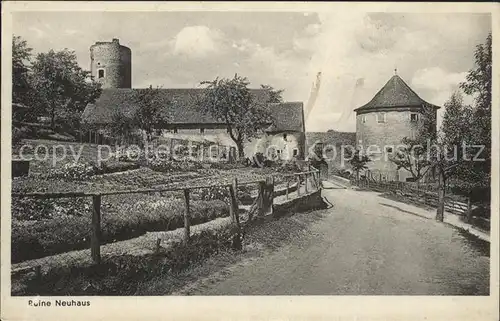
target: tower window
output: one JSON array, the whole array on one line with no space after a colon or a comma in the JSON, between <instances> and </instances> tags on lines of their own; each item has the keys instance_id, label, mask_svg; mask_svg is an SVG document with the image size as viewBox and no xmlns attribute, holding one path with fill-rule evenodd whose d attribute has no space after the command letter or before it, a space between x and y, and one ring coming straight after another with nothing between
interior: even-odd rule
<instances>
[{"instance_id":1,"label":"tower window","mask_svg":"<svg viewBox=\"0 0 500 321\"><path fill-rule=\"evenodd\" d=\"M105 70L103 69L98 69L98 79L104 78L105 76Z\"/></svg>"},{"instance_id":2,"label":"tower window","mask_svg":"<svg viewBox=\"0 0 500 321\"><path fill-rule=\"evenodd\" d=\"M418 121L418 117L419 118L417 113L412 113L411 112L410 117L411 122L416 122Z\"/></svg>"},{"instance_id":3,"label":"tower window","mask_svg":"<svg viewBox=\"0 0 500 321\"><path fill-rule=\"evenodd\" d=\"M386 121L386 114L382 112L382 113L377 114L377 119L378 123L385 123Z\"/></svg>"},{"instance_id":4,"label":"tower window","mask_svg":"<svg viewBox=\"0 0 500 321\"><path fill-rule=\"evenodd\" d=\"M299 149L295 148L293 150L293 157L299 156L298 155L298 150Z\"/></svg>"},{"instance_id":5,"label":"tower window","mask_svg":"<svg viewBox=\"0 0 500 321\"><path fill-rule=\"evenodd\" d=\"M366 123L366 115L362 115L361 117L361 121L362 123Z\"/></svg>"},{"instance_id":6,"label":"tower window","mask_svg":"<svg viewBox=\"0 0 500 321\"><path fill-rule=\"evenodd\" d=\"M285 132L283 135L283 140L287 141L285 140L287 140L287 135Z\"/></svg>"}]
</instances>

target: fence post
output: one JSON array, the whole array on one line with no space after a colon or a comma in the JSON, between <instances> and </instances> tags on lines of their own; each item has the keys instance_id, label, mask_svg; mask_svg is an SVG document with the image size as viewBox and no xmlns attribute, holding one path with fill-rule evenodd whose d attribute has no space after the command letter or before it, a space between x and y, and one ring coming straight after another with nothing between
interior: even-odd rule
<instances>
[{"instance_id":1,"label":"fence post","mask_svg":"<svg viewBox=\"0 0 500 321\"><path fill-rule=\"evenodd\" d=\"M189 189L185 189L183 190L184 194L185 205L184 220L184 241L187 245L188 241L189 243L190 235L190 191Z\"/></svg>"},{"instance_id":2,"label":"fence post","mask_svg":"<svg viewBox=\"0 0 500 321\"><path fill-rule=\"evenodd\" d=\"M232 221L233 227L234 225L236 229L236 233L233 237L233 241L232 245L234 249L240 250L242 249L241 238L241 229L239 219L239 209L237 199L237 180L238 179L234 178L232 183L229 187L230 197L231 201L230 208L230 214Z\"/></svg>"},{"instance_id":3,"label":"fence post","mask_svg":"<svg viewBox=\"0 0 500 321\"><path fill-rule=\"evenodd\" d=\"M271 181L272 184L271 189L271 199L270 204L271 210L271 214L274 213L274 199L275 183L275 178L276 177L272 176Z\"/></svg>"},{"instance_id":4,"label":"fence post","mask_svg":"<svg viewBox=\"0 0 500 321\"><path fill-rule=\"evenodd\" d=\"M264 181L260 181L258 182L259 186L258 203L258 216L261 217L263 216L264 204L264 197L265 183Z\"/></svg>"},{"instance_id":5,"label":"fence post","mask_svg":"<svg viewBox=\"0 0 500 321\"><path fill-rule=\"evenodd\" d=\"M288 201L289 197L289 180L287 176L286 181L286 198Z\"/></svg>"},{"instance_id":6,"label":"fence post","mask_svg":"<svg viewBox=\"0 0 500 321\"><path fill-rule=\"evenodd\" d=\"M296 175L297 179L297 196L300 196L300 175Z\"/></svg>"},{"instance_id":7,"label":"fence post","mask_svg":"<svg viewBox=\"0 0 500 321\"><path fill-rule=\"evenodd\" d=\"M231 204L230 209L230 213L233 223L237 226L238 230L240 229L239 214L239 210L237 198L237 178L233 178L232 184L229 188L230 192Z\"/></svg>"},{"instance_id":8,"label":"fence post","mask_svg":"<svg viewBox=\"0 0 500 321\"><path fill-rule=\"evenodd\" d=\"M307 172L304 174L305 178L305 194L309 193L308 192L308 176Z\"/></svg>"},{"instance_id":9,"label":"fence post","mask_svg":"<svg viewBox=\"0 0 500 321\"><path fill-rule=\"evenodd\" d=\"M100 264L101 260L100 251L100 246L101 232L100 228L101 214L101 195L97 194L92 196L93 200L92 224L91 247L91 255L92 259L96 264Z\"/></svg>"}]
</instances>

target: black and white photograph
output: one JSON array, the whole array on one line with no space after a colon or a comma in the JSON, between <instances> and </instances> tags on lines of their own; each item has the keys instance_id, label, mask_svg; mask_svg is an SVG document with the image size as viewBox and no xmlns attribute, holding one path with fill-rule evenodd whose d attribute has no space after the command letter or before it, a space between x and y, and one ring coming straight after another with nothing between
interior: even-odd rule
<instances>
[{"instance_id":1,"label":"black and white photograph","mask_svg":"<svg viewBox=\"0 0 500 321\"><path fill-rule=\"evenodd\" d=\"M498 320L498 255L498 92L498 68L493 70L498 30L498 7L486 4L446 10L393 10L371 10L358 6L287 5L274 8L263 3L253 9L223 9L177 4L173 10L149 3L105 9L88 2L85 11L48 1L51 10L14 2L2 10L2 22L9 25L2 38L2 276L2 301L9 297L29 312L26 318L64 307L76 315L96 306L100 297L135 298L148 302L148 298L223 297L230 303L232 297L321 296L362 298L387 296L416 298L426 296L486 299L482 313L462 320ZM18 319L25 312L13 310L4 320Z\"/></svg>"}]
</instances>

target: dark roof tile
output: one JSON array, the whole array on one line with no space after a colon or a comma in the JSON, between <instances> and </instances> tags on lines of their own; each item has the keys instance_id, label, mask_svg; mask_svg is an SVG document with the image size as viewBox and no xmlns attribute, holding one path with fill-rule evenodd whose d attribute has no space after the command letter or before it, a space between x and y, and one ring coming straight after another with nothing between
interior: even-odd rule
<instances>
[{"instance_id":1,"label":"dark roof tile","mask_svg":"<svg viewBox=\"0 0 500 321\"><path fill-rule=\"evenodd\" d=\"M198 107L196 103L205 89L201 88L189 88L185 89L161 89L160 100L165 102L166 107L169 102L173 104L173 108L169 108L168 111L170 117L169 123L174 124L214 124L222 123L211 116L204 113ZM85 109L82 115L82 119L84 123L95 124L106 124L111 122L113 115L117 110L121 110L125 115L132 116L138 106L134 102L133 89L104 89L101 95L94 104L89 104ZM277 120L276 125L269 130L280 131L286 130L297 131L303 131L304 122L302 112L303 104L299 102L295 103L268 104L269 111L273 117ZM250 89L256 103L265 104L269 96L268 91L261 89Z\"/></svg>"},{"instance_id":2,"label":"dark roof tile","mask_svg":"<svg viewBox=\"0 0 500 321\"><path fill-rule=\"evenodd\" d=\"M360 111L374 108L389 107L410 107L427 105L437 108L440 108L428 103L422 99L408 86L404 80L397 75L394 75L372 99L371 101L355 110L356 111Z\"/></svg>"}]
</instances>

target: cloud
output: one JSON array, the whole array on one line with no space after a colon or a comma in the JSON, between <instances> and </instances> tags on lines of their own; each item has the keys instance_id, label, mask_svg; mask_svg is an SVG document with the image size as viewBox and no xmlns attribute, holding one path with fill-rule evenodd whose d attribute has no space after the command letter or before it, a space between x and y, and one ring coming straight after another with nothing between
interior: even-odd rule
<instances>
[{"instance_id":1,"label":"cloud","mask_svg":"<svg viewBox=\"0 0 500 321\"><path fill-rule=\"evenodd\" d=\"M190 26L182 29L175 37L173 43L173 51L175 55L183 55L192 58L203 58L211 54L217 53L222 50L221 43L223 40L223 36L220 31L211 29L205 26Z\"/></svg>"},{"instance_id":2,"label":"cloud","mask_svg":"<svg viewBox=\"0 0 500 321\"><path fill-rule=\"evenodd\" d=\"M433 90L438 92L443 91L449 91L455 89L459 83L464 81L467 74L467 72L453 73L455 72L447 72L441 68L436 66L437 67L424 68L416 71L411 82L414 87L429 90Z\"/></svg>"},{"instance_id":3,"label":"cloud","mask_svg":"<svg viewBox=\"0 0 500 321\"><path fill-rule=\"evenodd\" d=\"M30 27L29 30L34 32L37 38L43 38L47 36L47 33L44 31L36 27Z\"/></svg>"}]
</instances>

